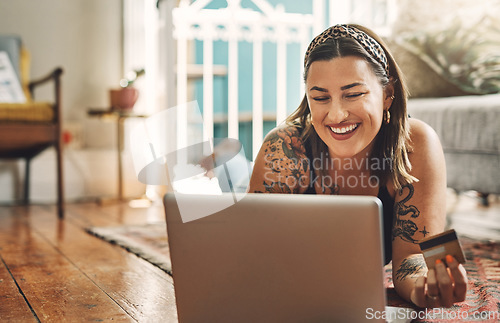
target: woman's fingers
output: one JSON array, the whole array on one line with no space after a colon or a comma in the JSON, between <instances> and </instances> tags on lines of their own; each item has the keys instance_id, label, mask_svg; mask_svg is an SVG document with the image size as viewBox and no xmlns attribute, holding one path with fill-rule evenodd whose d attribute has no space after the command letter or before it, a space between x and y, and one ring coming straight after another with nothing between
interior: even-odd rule
<instances>
[{"instance_id":1,"label":"woman's fingers","mask_svg":"<svg viewBox=\"0 0 500 323\"><path fill-rule=\"evenodd\" d=\"M465 300L467 291L467 275L464 267L455 259L451 256L446 256L446 265L440 260L436 261L435 269L429 269L426 276L419 277L415 282L415 286L410 296L413 303L420 307L451 307L454 302L460 302Z\"/></svg>"},{"instance_id":2,"label":"woman's fingers","mask_svg":"<svg viewBox=\"0 0 500 323\"><path fill-rule=\"evenodd\" d=\"M441 260L437 260L435 265L436 279L438 283L439 292L440 296L440 303L445 307L452 307L454 300L454 291L452 278L451 278L445 265Z\"/></svg>"},{"instance_id":3,"label":"woman's fingers","mask_svg":"<svg viewBox=\"0 0 500 323\"><path fill-rule=\"evenodd\" d=\"M450 255L446 255L446 262L448 266L451 275L454 282L454 301L459 302L464 301L466 297L467 287L467 275L464 267L460 264L458 262L455 258Z\"/></svg>"},{"instance_id":4,"label":"woman's fingers","mask_svg":"<svg viewBox=\"0 0 500 323\"><path fill-rule=\"evenodd\" d=\"M465 300L467 292L467 274L464 267L451 255L447 255L444 260L437 260L434 268L428 270L427 275L416 278L415 283L410 295L410 300L417 306L422 308L451 307L456 302L461 302Z\"/></svg>"},{"instance_id":5,"label":"woman's fingers","mask_svg":"<svg viewBox=\"0 0 500 323\"><path fill-rule=\"evenodd\" d=\"M435 269L429 269L428 273L427 274L427 294L430 299L434 301L438 298L440 293L436 275L436 273Z\"/></svg>"},{"instance_id":6,"label":"woman's fingers","mask_svg":"<svg viewBox=\"0 0 500 323\"><path fill-rule=\"evenodd\" d=\"M415 282L415 286L410 296L412 302L419 307L423 308L428 306L427 298L425 293L426 277L424 276L419 276Z\"/></svg>"}]
</instances>

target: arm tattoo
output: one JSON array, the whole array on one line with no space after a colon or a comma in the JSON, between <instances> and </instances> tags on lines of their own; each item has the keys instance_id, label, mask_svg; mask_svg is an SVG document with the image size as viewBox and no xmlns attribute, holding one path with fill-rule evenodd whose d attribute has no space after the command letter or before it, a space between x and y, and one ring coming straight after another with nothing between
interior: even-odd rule
<instances>
[{"instance_id":1,"label":"arm tattoo","mask_svg":"<svg viewBox=\"0 0 500 323\"><path fill-rule=\"evenodd\" d=\"M293 185L298 183L303 187L305 180L305 175L309 170L309 162L307 158L304 158L305 150L302 140L297 129L291 128L278 129L269 135L265 143L265 169L274 175L268 178L267 175L263 183L266 192L271 193L292 193L295 187L300 185ZM270 179L275 177L277 178L273 181Z\"/></svg>"},{"instance_id":2,"label":"arm tattoo","mask_svg":"<svg viewBox=\"0 0 500 323\"><path fill-rule=\"evenodd\" d=\"M340 193L340 187L336 184L332 185L334 186L328 187L324 187L323 185L323 192L324 192L328 195L339 195Z\"/></svg>"},{"instance_id":3,"label":"arm tattoo","mask_svg":"<svg viewBox=\"0 0 500 323\"><path fill-rule=\"evenodd\" d=\"M420 215L420 211L413 205L407 205L406 203L411 199L414 194L414 188L412 184L407 184L401 188L398 193L401 197L406 188L408 192L407 196L400 201L395 204L394 209L394 220L392 234L393 241L396 237L400 237L404 241L413 243L417 243L419 239L415 239L414 236L419 229L415 222L412 221L412 219L416 218ZM425 237L427 232L424 227L423 233Z\"/></svg>"},{"instance_id":4,"label":"arm tattoo","mask_svg":"<svg viewBox=\"0 0 500 323\"><path fill-rule=\"evenodd\" d=\"M397 270L394 275L397 280L401 281L409 277L415 277L421 270L426 268L426 265L422 255L416 255L416 256L405 258Z\"/></svg>"},{"instance_id":5,"label":"arm tattoo","mask_svg":"<svg viewBox=\"0 0 500 323\"><path fill-rule=\"evenodd\" d=\"M301 157L298 155L305 154L305 149L301 138L299 133L297 129L291 128L287 128L283 129L277 129L276 132L272 133L267 140L271 148L271 152L276 152L280 147L284 155L291 160L298 161ZM277 146L271 146L277 142L278 142ZM281 145L279 145L279 139L281 141Z\"/></svg>"},{"instance_id":6,"label":"arm tattoo","mask_svg":"<svg viewBox=\"0 0 500 323\"><path fill-rule=\"evenodd\" d=\"M267 184L264 180L263 184L265 188L266 192L271 193L291 193L291 188L287 185L285 183L277 182L273 182L271 185Z\"/></svg>"}]
</instances>

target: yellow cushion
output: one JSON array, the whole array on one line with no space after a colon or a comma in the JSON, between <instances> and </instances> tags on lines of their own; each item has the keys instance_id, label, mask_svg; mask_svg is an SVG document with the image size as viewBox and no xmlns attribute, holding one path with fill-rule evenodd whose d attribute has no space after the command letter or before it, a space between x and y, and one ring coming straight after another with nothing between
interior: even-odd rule
<instances>
[{"instance_id":1,"label":"yellow cushion","mask_svg":"<svg viewBox=\"0 0 500 323\"><path fill-rule=\"evenodd\" d=\"M32 102L28 103L0 103L0 122L9 121L19 121L34 122L53 121L54 117L54 109L52 104L45 102Z\"/></svg>"}]
</instances>

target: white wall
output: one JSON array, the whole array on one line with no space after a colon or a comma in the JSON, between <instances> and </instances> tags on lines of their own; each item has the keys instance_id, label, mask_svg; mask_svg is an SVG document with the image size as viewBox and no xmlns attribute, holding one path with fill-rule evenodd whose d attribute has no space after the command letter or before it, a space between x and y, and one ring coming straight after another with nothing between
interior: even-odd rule
<instances>
[{"instance_id":1,"label":"white wall","mask_svg":"<svg viewBox=\"0 0 500 323\"><path fill-rule=\"evenodd\" d=\"M69 200L87 196L99 196L116 194L116 161L115 154L116 132L114 123L88 118L87 111L88 107L103 108L108 106L108 89L117 87L122 74L122 0L0 0L0 33L18 34L22 37L24 44L31 54L31 78L35 79L46 75L55 67L60 66L65 70L62 79L62 104L63 128L70 124L72 129L81 129L81 144L65 150L65 190ZM55 167L53 150L49 149L33 161L32 176L32 195L34 200L45 201L55 201ZM19 188L16 183L23 180L23 162L14 165L0 160L0 202L11 201L19 195ZM46 86L35 93L38 99L51 99L52 87ZM137 188L132 187L139 183L132 177L130 181L132 188L125 189L125 193L136 194ZM130 165L125 164L125 172L130 175L133 170ZM19 174L12 170L20 169Z\"/></svg>"}]
</instances>

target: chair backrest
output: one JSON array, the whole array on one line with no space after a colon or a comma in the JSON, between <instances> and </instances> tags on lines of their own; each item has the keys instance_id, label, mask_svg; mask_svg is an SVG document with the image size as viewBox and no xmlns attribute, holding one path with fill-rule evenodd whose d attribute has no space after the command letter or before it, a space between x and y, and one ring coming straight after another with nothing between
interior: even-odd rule
<instances>
[{"instance_id":1,"label":"chair backrest","mask_svg":"<svg viewBox=\"0 0 500 323\"><path fill-rule=\"evenodd\" d=\"M20 37L16 35L0 35L0 51L5 51L8 55L13 66L16 72L18 78L21 82L20 64L21 56L22 42Z\"/></svg>"},{"instance_id":2,"label":"chair backrest","mask_svg":"<svg viewBox=\"0 0 500 323\"><path fill-rule=\"evenodd\" d=\"M29 52L24 48L21 37L17 35L0 34L0 51L5 51L9 57L25 96L27 101L30 101L32 98L28 86L29 81L30 58Z\"/></svg>"}]
</instances>

